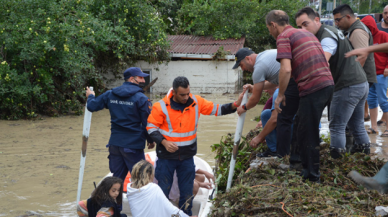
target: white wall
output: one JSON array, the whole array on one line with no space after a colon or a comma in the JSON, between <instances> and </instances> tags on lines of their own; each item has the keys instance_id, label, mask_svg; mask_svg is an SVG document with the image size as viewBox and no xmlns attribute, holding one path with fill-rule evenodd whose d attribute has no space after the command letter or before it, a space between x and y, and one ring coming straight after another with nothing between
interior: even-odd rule
<instances>
[{"instance_id":1,"label":"white wall","mask_svg":"<svg viewBox=\"0 0 388 217\"><path fill-rule=\"evenodd\" d=\"M134 66L139 67L143 70L151 70L151 80L158 77L157 82L152 87L151 91L154 93L166 93L172 85L174 78L178 76L184 76L189 79L191 92L199 94L200 93L236 93L240 87L239 83L242 78L242 70L233 70L232 68L236 61L222 61L202 60L204 61L196 60L180 60L178 61L170 61L167 66L165 63L160 65L156 64L150 64L144 61L137 62ZM114 74L109 74L105 76L107 79L107 85L108 89L121 85L123 81L121 74L119 78L114 78Z\"/></svg>"}]
</instances>

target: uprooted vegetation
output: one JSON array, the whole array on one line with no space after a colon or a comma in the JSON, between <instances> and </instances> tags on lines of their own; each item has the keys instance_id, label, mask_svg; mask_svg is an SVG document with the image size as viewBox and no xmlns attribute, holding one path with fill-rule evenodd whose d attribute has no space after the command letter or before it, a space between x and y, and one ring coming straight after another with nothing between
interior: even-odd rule
<instances>
[{"instance_id":1,"label":"uprooted vegetation","mask_svg":"<svg viewBox=\"0 0 388 217\"><path fill-rule=\"evenodd\" d=\"M219 192L213 202L214 207L210 216L347 216L351 215L374 216L376 206L388 204L388 197L377 192L367 190L350 179L347 175L351 170L355 170L366 176L374 176L385 163L383 160L367 155L359 153L353 155L347 154L341 159L331 159L328 144L320 146L320 162L321 184L303 182L299 171L281 169L279 165L289 164L288 157L271 161L267 165L263 164L256 169L252 169L247 172L250 162L256 158L255 154L266 149L266 145L261 145L255 150L249 147L249 141L261 131L256 129L250 132L243 138L239 148L240 152L236 164L235 174L232 187L229 192L225 192L225 188L231 155L231 150L233 146L233 136L229 134L221 141L221 145L213 145L213 149L217 154L217 181Z\"/></svg>"}]
</instances>

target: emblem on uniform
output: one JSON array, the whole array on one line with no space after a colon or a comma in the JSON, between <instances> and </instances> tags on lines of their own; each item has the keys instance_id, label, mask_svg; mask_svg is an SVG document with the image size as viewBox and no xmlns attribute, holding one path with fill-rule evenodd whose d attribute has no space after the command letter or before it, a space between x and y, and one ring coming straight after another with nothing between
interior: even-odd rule
<instances>
[{"instance_id":1,"label":"emblem on uniform","mask_svg":"<svg viewBox=\"0 0 388 217\"><path fill-rule=\"evenodd\" d=\"M235 61L237 61L237 57L235 57Z\"/></svg>"}]
</instances>

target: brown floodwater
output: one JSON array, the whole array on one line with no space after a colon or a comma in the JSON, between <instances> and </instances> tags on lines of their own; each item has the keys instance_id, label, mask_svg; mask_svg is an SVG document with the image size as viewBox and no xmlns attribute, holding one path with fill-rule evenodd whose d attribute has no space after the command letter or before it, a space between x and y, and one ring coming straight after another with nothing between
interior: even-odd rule
<instances>
[{"instance_id":1,"label":"brown floodwater","mask_svg":"<svg viewBox=\"0 0 388 217\"><path fill-rule=\"evenodd\" d=\"M56 118L46 117L41 120L0 121L0 216L76 216L75 205L77 189L82 139L83 116L65 116ZM98 183L109 171L106 146L110 135L110 118L108 110L104 110L93 113L87 153L82 193L81 199L87 199L94 188L93 182ZM229 133L234 134L238 118L237 113L219 117L209 116L201 116L198 128L198 155L207 161L210 165L214 165L214 155L211 151L210 145L220 142L221 137ZM388 155L388 142L379 136L371 135L372 149L380 158ZM259 115L263 106L258 106L248 111L245 121L243 135L256 126L257 122L253 121L254 117ZM202 95L208 100L219 103L226 103L234 101L237 96L233 94L221 95ZM329 130L325 111L322 120L322 131L325 135ZM384 131L386 127L379 127L380 132ZM153 96L155 102L161 98Z\"/></svg>"},{"instance_id":2,"label":"brown floodwater","mask_svg":"<svg viewBox=\"0 0 388 217\"><path fill-rule=\"evenodd\" d=\"M75 205L77 191L82 139L83 123L83 116L64 116L55 118L45 117L41 120L0 121L0 216L76 216ZM109 171L106 146L110 135L110 115L107 109L93 113L87 152L81 199L87 199L94 188L93 182L98 183ZM206 160L210 165L214 165L214 155L211 151L210 145L220 142L221 137L229 133L234 134L238 117L237 113L218 117L201 115L198 127L198 156ZM251 120L261 112L263 106L257 106L247 113L244 126L243 135L256 126L257 122ZM205 99L218 103L224 103L233 102L238 96L234 94L219 95L205 94ZM152 96L156 101L160 99L156 96Z\"/></svg>"}]
</instances>

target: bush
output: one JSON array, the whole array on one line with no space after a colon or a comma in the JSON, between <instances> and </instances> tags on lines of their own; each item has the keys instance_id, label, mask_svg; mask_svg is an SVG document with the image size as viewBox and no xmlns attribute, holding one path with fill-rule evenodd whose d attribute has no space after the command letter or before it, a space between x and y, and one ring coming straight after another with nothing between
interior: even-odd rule
<instances>
[{"instance_id":1,"label":"bush","mask_svg":"<svg viewBox=\"0 0 388 217\"><path fill-rule=\"evenodd\" d=\"M102 80L102 73L109 71L120 73L123 64L132 64L135 60L142 59L151 62L169 59L167 51L169 45L165 31L165 26L159 18L155 9L145 1L135 1L113 0L109 1L79 0L62 0L58 1L42 0L27 0L21 1L5 0L0 8L1 15L0 22L0 53L1 64L0 96L1 104L0 119L16 119L34 116L38 113L50 115L54 115L72 112L82 115L82 105L85 101L83 88L88 85L94 86L97 94L104 91L104 86Z\"/></svg>"}]
</instances>

